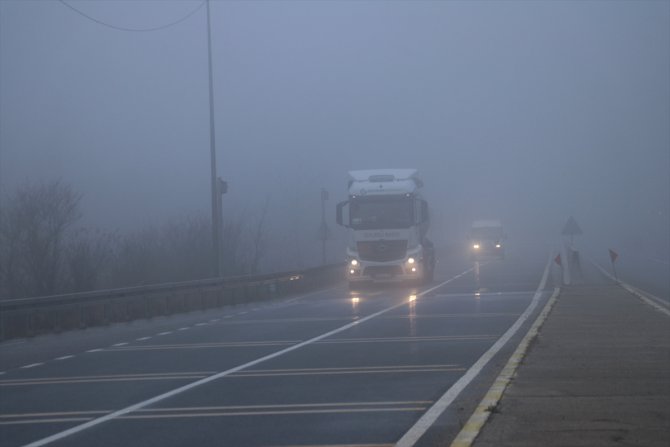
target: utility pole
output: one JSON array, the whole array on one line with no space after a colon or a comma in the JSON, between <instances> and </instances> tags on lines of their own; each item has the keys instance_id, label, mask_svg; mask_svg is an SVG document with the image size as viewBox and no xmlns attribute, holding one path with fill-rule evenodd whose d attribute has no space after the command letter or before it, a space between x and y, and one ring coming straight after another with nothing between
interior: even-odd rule
<instances>
[{"instance_id":1,"label":"utility pole","mask_svg":"<svg viewBox=\"0 0 670 447\"><path fill-rule=\"evenodd\" d=\"M322 265L326 265L326 242L329 236L329 229L325 217L325 203L329 197L328 191L324 187L321 190L321 223L319 231L319 235L322 243Z\"/></svg>"},{"instance_id":2,"label":"utility pole","mask_svg":"<svg viewBox=\"0 0 670 447\"><path fill-rule=\"evenodd\" d=\"M221 206L216 164L215 128L214 111L213 77L212 62L211 37L210 12L210 1L206 0L207 30L208 69L209 81L209 104L210 138L210 157L211 179L211 205L212 249L212 270L215 277L221 276Z\"/></svg>"}]
</instances>

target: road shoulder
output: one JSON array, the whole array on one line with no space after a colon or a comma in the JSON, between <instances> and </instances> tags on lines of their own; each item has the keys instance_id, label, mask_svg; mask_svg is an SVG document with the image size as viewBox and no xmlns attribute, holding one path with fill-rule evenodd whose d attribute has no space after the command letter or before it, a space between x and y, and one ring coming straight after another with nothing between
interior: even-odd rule
<instances>
[{"instance_id":1,"label":"road shoulder","mask_svg":"<svg viewBox=\"0 0 670 447\"><path fill-rule=\"evenodd\" d=\"M474 442L475 447L507 446L600 446L618 444L625 445L670 446L670 327L670 321L667 316L651 308L623 289L614 285L589 286L581 285L564 289L513 380L487 423Z\"/></svg>"}]
</instances>

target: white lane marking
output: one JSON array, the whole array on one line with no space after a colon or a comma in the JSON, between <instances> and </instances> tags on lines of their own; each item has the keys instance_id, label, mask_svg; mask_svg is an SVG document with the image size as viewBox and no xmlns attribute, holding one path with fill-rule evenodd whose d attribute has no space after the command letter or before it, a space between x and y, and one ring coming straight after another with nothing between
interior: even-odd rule
<instances>
[{"instance_id":1,"label":"white lane marking","mask_svg":"<svg viewBox=\"0 0 670 447\"><path fill-rule=\"evenodd\" d=\"M196 381L143 401L62 431L25 445L24 447L40 447L111 420L151 405L205 384L283 355L351 328L397 308L408 305L408 301L404 301L336 329L313 338L241 365ZM453 281L454 277L415 295L420 297Z\"/></svg>"},{"instance_id":2,"label":"white lane marking","mask_svg":"<svg viewBox=\"0 0 670 447\"><path fill-rule=\"evenodd\" d=\"M7 373L4 371L0 371L0 375L3 375Z\"/></svg>"},{"instance_id":3,"label":"white lane marking","mask_svg":"<svg viewBox=\"0 0 670 447\"><path fill-rule=\"evenodd\" d=\"M528 332L524 337L490 388L473 413L451 444L450 447L470 447L491 415L491 408L495 408L502 398L505 391L512 379L517 369L527 352L531 342L539 333L539 329L544 323L556 301L560 291L560 288L555 288L553 293L536 319Z\"/></svg>"},{"instance_id":4,"label":"white lane marking","mask_svg":"<svg viewBox=\"0 0 670 447\"><path fill-rule=\"evenodd\" d=\"M215 323L220 321L220 318L215 318L217 319L213 319L209 320L209 323Z\"/></svg>"},{"instance_id":5,"label":"white lane marking","mask_svg":"<svg viewBox=\"0 0 670 447\"><path fill-rule=\"evenodd\" d=\"M152 338L151 336L144 336L146 337L141 337L136 339L136 341L143 341L148 340Z\"/></svg>"},{"instance_id":6,"label":"white lane marking","mask_svg":"<svg viewBox=\"0 0 670 447\"><path fill-rule=\"evenodd\" d=\"M74 355L64 355L66 356L62 356L54 359L57 361L60 361L68 359L75 357Z\"/></svg>"},{"instance_id":7,"label":"white lane marking","mask_svg":"<svg viewBox=\"0 0 670 447\"><path fill-rule=\"evenodd\" d=\"M183 327L176 329L179 331L183 331L191 329L188 327Z\"/></svg>"},{"instance_id":8,"label":"white lane marking","mask_svg":"<svg viewBox=\"0 0 670 447\"><path fill-rule=\"evenodd\" d=\"M196 323L195 326L199 326L198 327L207 325L207 323L203 322L199 322L201 323Z\"/></svg>"},{"instance_id":9,"label":"white lane marking","mask_svg":"<svg viewBox=\"0 0 670 447\"><path fill-rule=\"evenodd\" d=\"M543 293L551 264L551 256L550 256L539 285L532 299L530 304L524 312L510 328L469 368L467 372L448 389L435 403L401 438L395 445L395 447L412 447L435 422L438 418L481 371L486 365L500 350L519 329L522 325L530 316L537 306Z\"/></svg>"},{"instance_id":10,"label":"white lane marking","mask_svg":"<svg viewBox=\"0 0 670 447\"><path fill-rule=\"evenodd\" d=\"M657 310L669 316L670 316L670 308L668 308L669 304L660 298L624 282L618 280L597 263L592 260L591 262L605 275L620 286L643 301Z\"/></svg>"},{"instance_id":11,"label":"white lane marking","mask_svg":"<svg viewBox=\"0 0 670 447\"><path fill-rule=\"evenodd\" d=\"M98 348L94 349L91 349L86 351L87 353L91 353L98 352L102 351L104 349Z\"/></svg>"},{"instance_id":12,"label":"white lane marking","mask_svg":"<svg viewBox=\"0 0 670 447\"><path fill-rule=\"evenodd\" d=\"M244 315L248 313L248 311L242 311L244 312L240 312L236 315Z\"/></svg>"},{"instance_id":13,"label":"white lane marking","mask_svg":"<svg viewBox=\"0 0 670 447\"><path fill-rule=\"evenodd\" d=\"M122 343L118 343L111 345L114 347L118 347L128 345L128 342L120 342Z\"/></svg>"},{"instance_id":14,"label":"white lane marking","mask_svg":"<svg viewBox=\"0 0 670 447\"><path fill-rule=\"evenodd\" d=\"M33 368L35 367L44 365L44 363L32 363L34 364L25 365L20 367L20 369L26 369Z\"/></svg>"},{"instance_id":15,"label":"white lane marking","mask_svg":"<svg viewBox=\"0 0 670 447\"><path fill-rule=\"evenodd\" d=\"M167 335L172 334L172 331L165 331L167 332L162 332L157 334L157 336L163 336Z\"/></svg>"}]
</instances>

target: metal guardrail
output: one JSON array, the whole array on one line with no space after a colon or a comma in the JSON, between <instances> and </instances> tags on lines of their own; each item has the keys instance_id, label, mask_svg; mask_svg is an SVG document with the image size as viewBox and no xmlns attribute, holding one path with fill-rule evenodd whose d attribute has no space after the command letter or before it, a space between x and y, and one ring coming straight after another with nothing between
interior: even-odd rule
<instances>
[{"instance_id":1,"label":"metal guardrail","mask_svg":"<svg viewBox=\"0 0 670 447\"><path fill-rule=\"evenodd\" d=\"M206 279L174 283L168 283L49 296L6 300L0 302L0 341L5 340L105 325L180 313L264 300L304 292L343 280L343 263L304 270L261 275Z\"/></svg>"}]
</instances>

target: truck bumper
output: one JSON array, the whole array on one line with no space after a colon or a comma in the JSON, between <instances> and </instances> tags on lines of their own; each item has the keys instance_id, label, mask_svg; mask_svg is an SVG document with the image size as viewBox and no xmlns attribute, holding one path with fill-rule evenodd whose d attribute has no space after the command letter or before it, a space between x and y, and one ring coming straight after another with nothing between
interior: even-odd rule
<instances>
[{"instance_id":1,"label":"truck bumper","mask_svg":"<svg viewBox=\"0 0 670 447\"><path fill-rule=\"evenodd\" d=\"M372 263L359 265L359 268L355 269L349 267L347 271L347 278L350 284L369 283L386 283L419 281L425 278L425 266L421 263L416 263L414 271L402 264L380 264Z\"/></svg>"}]
</instances>

